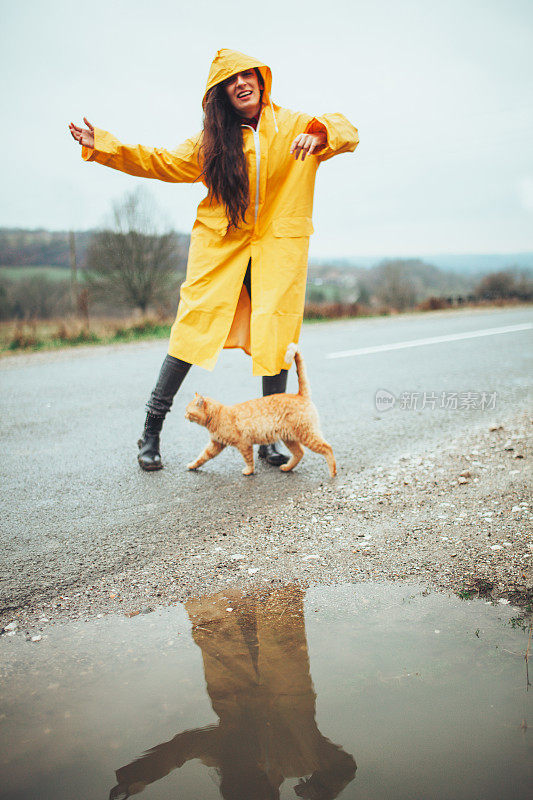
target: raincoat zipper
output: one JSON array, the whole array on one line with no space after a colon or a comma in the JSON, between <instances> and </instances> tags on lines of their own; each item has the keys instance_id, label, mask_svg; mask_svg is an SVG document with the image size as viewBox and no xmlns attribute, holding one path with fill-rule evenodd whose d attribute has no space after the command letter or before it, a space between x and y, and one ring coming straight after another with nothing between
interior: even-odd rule
<instances>
[{"instance_id":1,"label":"raincoat zipper","mask_svg":"<svg viewBox=\"0 0 533 800\"><path fill-rule=\"evenodd\" d=\"M255 203L254 226L257 221L259 201L260 181L260 159L261 155L259 135L259 127L262 111L261 112L258 119L257 125L255 129L249 125L243 125L243 127L247 127L251 129L253 134L255 152L256 162L256 186Z\"/></svg>"}]
</instances>

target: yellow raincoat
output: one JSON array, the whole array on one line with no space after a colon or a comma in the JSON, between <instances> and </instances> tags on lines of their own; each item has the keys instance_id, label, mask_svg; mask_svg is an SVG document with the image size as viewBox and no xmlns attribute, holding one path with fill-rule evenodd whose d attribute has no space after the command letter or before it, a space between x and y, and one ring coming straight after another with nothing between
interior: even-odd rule
<instances>
[{"instance_id":1,"label":"yellow raincoat","mask_svg":"<svg viewBox=\"0 0 533 800\"><path fill-rule=\"evenodd\" d=\"M232 50L218 50L210 69L206 91L235 74L251 68L258 68L264 80L263 104L257 129L243 125L244 150L249 174L250 203L244 224L239 229L229 228L224 206L207 196L200 202L191 237L186 279L181 288L177 317L172 327L168 353L173 356L208 369L213 369L221 349L239 347L252 356L254 375L272 375L290 367L283 359L289 342L298 342L304 307L309 237L313 231L312 212L315 177L319 164L337 154L354 150L358 142L357 130L343 115L334 113L316 117L282 108L272 103L270 96L272 78L270 68L254 58ZM173 182L203 182L200 154L201 134L189 139L172 151L122 143L108 132L95 128L95 149L82 148L82 157L133 175ZM299 133L325 132L328 143L315 154L297 162L289 151L294 139ZM243 280L250 257L252 297L251 305Z\"/></svg>"}]
</instances>

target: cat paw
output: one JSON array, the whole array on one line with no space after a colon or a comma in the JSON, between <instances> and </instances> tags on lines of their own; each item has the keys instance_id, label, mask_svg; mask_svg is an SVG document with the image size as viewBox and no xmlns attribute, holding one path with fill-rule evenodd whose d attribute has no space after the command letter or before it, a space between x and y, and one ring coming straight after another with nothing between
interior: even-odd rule
<instances>
[{"instance_id":1,"label":"cat paw","mask_svg":"<svg viewBox=\"0 0 533 800\"><path fill-rule=\"evenodd\" d=\"M246 467L242 470L242 474L246 476L251 475L254 473L254 470L255 469Z\"/></svg>"},{"instance_id":2,"label":"cat paw","mask_svg":"<svg viewBox=\"0 0 533 800\"><path fill-rule=\"evenodd\" d=\"M288 464L284 464L279 466L280 470L286 472L290 471L293 468Z\"/></svg>"},{"instance_id":3,"label":"cat paw","mask_svg":"<svg viewBox=\"0 0 533 800\"><path fill-rule=\"evenodd\" d=\"M189 462L191 463L187 464L187 469L192 470L196 470L198 467L198 465L194 462Z\"/></svg>"}]
</instances>

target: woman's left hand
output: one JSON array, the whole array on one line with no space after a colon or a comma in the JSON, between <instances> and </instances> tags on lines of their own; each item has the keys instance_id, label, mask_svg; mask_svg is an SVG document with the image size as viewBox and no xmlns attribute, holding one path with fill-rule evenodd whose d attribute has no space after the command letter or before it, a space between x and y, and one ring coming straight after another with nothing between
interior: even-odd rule
<instances>
[{"instance_id":1,"label":"woman's left hand","mask_svg":"<svg viewBox=\"0 0 533 800\"><path fill-rule=\"evenodd\" d=\"M314 151L325 144L327 140L326 135L322 133L318 134L310 134L302 133L295 138L290 149L290 154L294 154L297 161L301 153L301 161L305 160L306 155L310 155L314 153Z\"/></svg>"}]
</instances>

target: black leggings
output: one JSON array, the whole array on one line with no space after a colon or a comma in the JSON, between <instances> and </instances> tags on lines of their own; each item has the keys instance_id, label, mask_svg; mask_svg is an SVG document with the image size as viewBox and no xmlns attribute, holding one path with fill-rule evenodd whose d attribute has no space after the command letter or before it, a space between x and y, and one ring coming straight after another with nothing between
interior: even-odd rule
<instances>
[{"instance_id":1,"label":"black leggings","mask_svg":"<svg viewBox=\"0 0 533 800\"><path fill-rule=\"evenodd\" d=\"M174 398L190 368L191 364L180 359L167 354L163 362L156 385L147 404L147 411L153 416L164 417L171 408ZM263 376L262 381L263 396L285 392L287 383L288 371L283 368L278 374L271 376ZM250 259L243 282L251 299L251 259Z\"/></svg>"}]
</instances>

